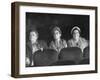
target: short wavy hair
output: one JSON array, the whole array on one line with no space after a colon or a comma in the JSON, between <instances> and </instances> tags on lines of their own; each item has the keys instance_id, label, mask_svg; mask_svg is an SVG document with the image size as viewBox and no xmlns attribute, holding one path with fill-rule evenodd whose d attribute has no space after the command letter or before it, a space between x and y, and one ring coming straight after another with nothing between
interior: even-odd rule
<instances>
[{"instance_id":1,"label":"short wavy hair","mask_svg":"<svg viewBox=\"0 0 100 80\"><path fill-rule=\"evenodd\" d=\"M62 33L59 27L57 26L53 28L52 33L53 35L55 31L59 31L60 34L62 34Z\"/></svg>"},{"instance_id":2,"label":"short wavy hair","mask_svg":"<svg viewBox=\"0 0 100 80\"><path fill-rule=\"evenodd\" d=\"M38 37L39 35L39 34L37 30L35 29L33 29L29 30L29 37L31 32L35 32Z\"/></svg>"}]
</instances>

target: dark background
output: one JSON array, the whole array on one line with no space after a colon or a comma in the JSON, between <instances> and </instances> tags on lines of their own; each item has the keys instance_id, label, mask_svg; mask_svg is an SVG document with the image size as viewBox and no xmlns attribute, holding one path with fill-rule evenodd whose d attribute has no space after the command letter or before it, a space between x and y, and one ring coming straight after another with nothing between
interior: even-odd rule
<instances>
[{"instance_id":1,"label":"dark background","mask_svg":"<svg viewBox=\"0 0 100 80\"><path fill-rule=\"evenodd\" d=\"M51 14L45 13L31 13L27 12L26 15L26 41L28 41L29 34L28 34L31 29L36 29L38 31L39 35L39 40L43 40L47 42L49 45L49 43L53 38L51 31L53 28L53 27L58 26L59 26L62 32L62 39L65 39L67 41L72 37L71 33L71 29L75 26L79 26L81 30L81 36L88 40L89 40L89 15L77 15L73 14L75 15L71 14L73 15L69 14L71 15L67 14L53 14L49 13Z\"/></svg>"}]
</instances>

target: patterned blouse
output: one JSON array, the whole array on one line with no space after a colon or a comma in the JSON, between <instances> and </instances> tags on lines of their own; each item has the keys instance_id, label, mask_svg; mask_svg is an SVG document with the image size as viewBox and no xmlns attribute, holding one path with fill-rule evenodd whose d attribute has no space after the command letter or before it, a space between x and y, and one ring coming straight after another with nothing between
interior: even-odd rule
<instances>
[{"instance_id":1,"label":"patterned blouse","mask_svg":"<svg viewBox=\"0 0 100 80\"><path fill-rule=\"evenodd\" d=\"M55 50L59 53L61 50L62 49L67 47L67 44L65 40L61 39L59 43L55 42L57 41L52 41L50 44L50 49L54 49Z\"/></svg>"},{"instance_id":2,"label":"patterned blouse","mask_svg":"<svg viewBox=\"0 0 100 80\"><path fill-rule=\"evenodd\" d=\"M89 45L87 40L81 37L80 37L78 42L76 43L74 39L70 39L68 42L68 47L79 47L82 51L83 53L84 48L85 48Z\"/></svg>"}]
</instances>

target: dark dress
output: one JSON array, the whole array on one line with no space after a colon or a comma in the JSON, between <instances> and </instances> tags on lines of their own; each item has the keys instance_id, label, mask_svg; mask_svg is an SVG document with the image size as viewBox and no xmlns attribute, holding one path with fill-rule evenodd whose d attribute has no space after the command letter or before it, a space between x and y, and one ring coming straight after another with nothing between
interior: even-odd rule
<instances>
[{"instance_id":1,"label":"dark dress","mask_svg":"<svg viewBox=\"0 0 100 80\"><path fill-rule=\"evenodd\" d=\"M48 48L46 42L42 41L37 41L37 42L33 44L29 41L28 43L27 41L26 48L26 58L28 58L30 62L31 63L25 66L34 66L34 61L33 56L36 51L41 50Z\"/></svg>"},{"instance_id":2,"label":"dark dress","mask_svg":"<svg viewBox=\"0 0 100 80\"><path fill-rule=\"evenodd\" d=\"M51 42L49 47L51 48L49 49L54 49L55 50L59 53L61 50L62 49L67 47L67 44L65 40L63 39L61 39L59 43L59 46L56 41L53 41Z\"/></svg>"}]
</instances>

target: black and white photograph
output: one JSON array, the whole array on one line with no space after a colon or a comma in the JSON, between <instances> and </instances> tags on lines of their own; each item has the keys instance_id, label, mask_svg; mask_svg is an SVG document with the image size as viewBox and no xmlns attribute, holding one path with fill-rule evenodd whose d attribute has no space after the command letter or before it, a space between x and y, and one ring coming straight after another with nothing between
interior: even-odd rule
<instances>
[{"instance_id":1,"label":"black and white photograph","mask_svg":"<svg viewBox=\"0 0 100 80\"><path fill-rule=\"evenodd\" d=\"M89 21L89 15L76 15L70 14L72 15L66 14L57 14L39 13L32 13L26 12L26 67L47 66L64 65L76 65L85 64L89 64L89 40L90 42L89 35L89 26L90 28Z\"/></svg>"},{"instance_id":2,"label":"black and white photograph","mask_svg":"<svg viewBox=\"0 0 100 80\"><path fill-rule=\"evenodd\" d=\"M49 76L61 75L78 74L93 73L97 73L97 7L92 6L66 5L49 4L20 2L14 2L16 3L12 3L12 57L11 55L12 61L12 76L15 77L30 77Z\"/></svg>"}]
</instances>

